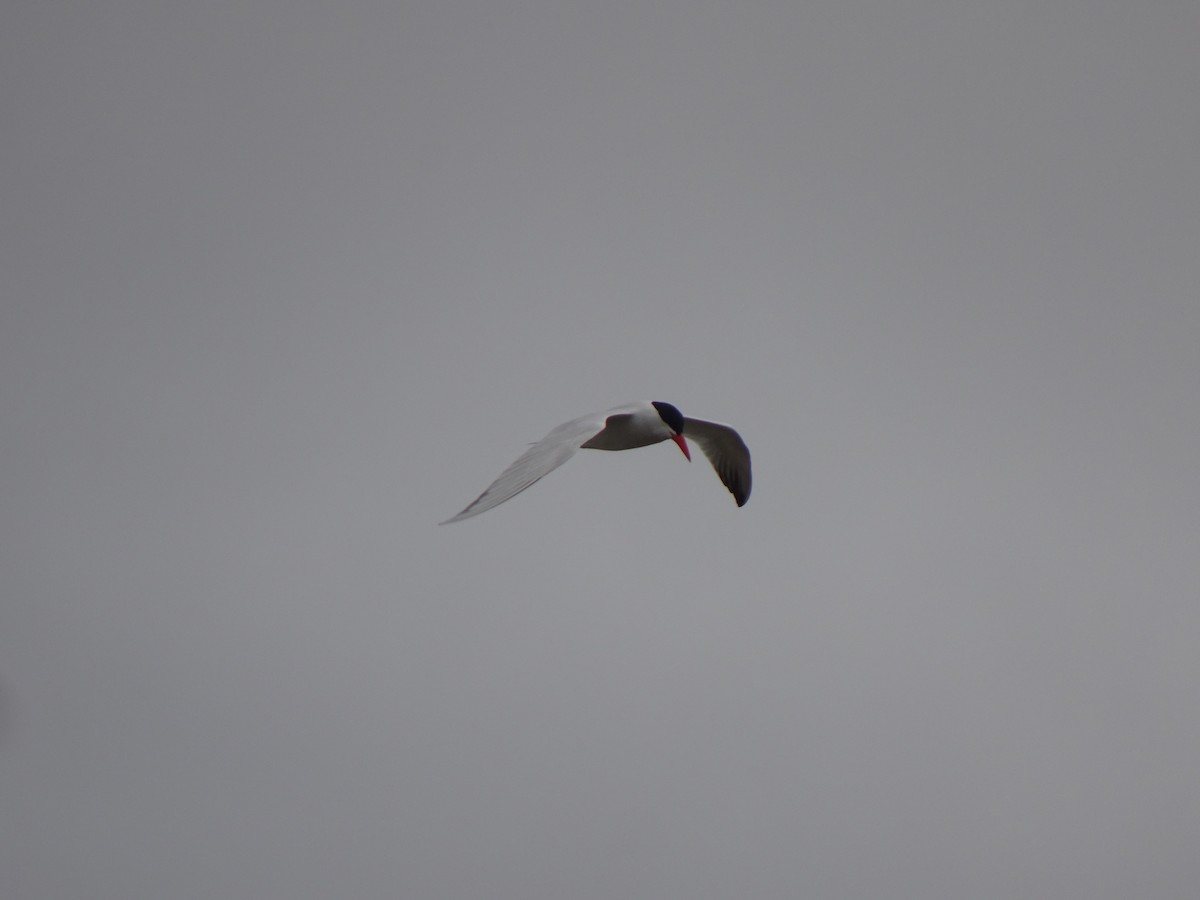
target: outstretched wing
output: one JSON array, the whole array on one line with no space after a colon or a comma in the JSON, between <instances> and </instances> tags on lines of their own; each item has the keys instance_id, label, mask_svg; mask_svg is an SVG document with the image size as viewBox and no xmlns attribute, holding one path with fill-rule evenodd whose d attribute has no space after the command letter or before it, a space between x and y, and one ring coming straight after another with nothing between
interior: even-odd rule
<instances>
[{"instance_id":1,"label":"outstretched wing","mask_svg":"<svg viewBox=\"0 0 1200 900\"><path fill-rule=\"evenodd\" d=\"M689 418L684 418L684 436L699 446L712 465L720 479L733 495L738 507L743 506L749 499L752 484L751 463L749 450L737 432L727 425Z\"/></svg>"},{"instance_id":2,"label":"outstretched wing","mask_svg":"<svg viewBox=\"0 0 1200 900\"><path fill-rule=\"evenodd\" d=\"M512 498L570 459L583 443L603 429L609 413L595 413L572 420L556 427L541 440L532 446L506 469L483 493L458 514L440 524L453 523L484 512Z\"/></svg>"}]
</instances>

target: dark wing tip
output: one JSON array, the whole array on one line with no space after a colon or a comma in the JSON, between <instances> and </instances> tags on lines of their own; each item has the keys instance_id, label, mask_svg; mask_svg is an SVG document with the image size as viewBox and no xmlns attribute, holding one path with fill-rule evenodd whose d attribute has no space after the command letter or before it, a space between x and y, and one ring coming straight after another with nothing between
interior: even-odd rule
<instances>
[{"instance_id":1,"label":"dark wing tip","mask_svg":"<svg viewBox=\"0 0 1200 900\"><path fill-rule=\"evenodd\" d=\"M745 506L749 499L750 493L749 488L739 484L729 485L730 490L734 497L736 503L739 508Z\"/></svg>"},{"instance_id":2,"label":"dark wing tip","mask_svg":"<svg viewBox=\"0 0 1200 900\"><path fill-rule=\"evenodd\" d=\"M749 472L744 480L736 469L732 467L723 467L717 471L720 479L733 496L738 507L745 506L750 497L751 487Z\"/></svg>"}]
</instances>

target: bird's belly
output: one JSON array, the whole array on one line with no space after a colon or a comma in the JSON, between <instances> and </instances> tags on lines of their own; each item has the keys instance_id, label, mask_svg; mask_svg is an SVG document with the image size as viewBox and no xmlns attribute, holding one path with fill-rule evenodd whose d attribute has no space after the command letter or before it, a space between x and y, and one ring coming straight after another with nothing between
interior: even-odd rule
<instances>
[{"instance_id":1,"label":"bird's belly","mask_svg":"<svg viewBox=\"0 0 1200 900\"><path fill-rule=\"evenodd\" d=\"M641 427L641 423L632 417L610 416L606 427L582 444L581 448L606 450L613 451L631 449L659 443L667 438L660 433Z\"/></svg>"}]
</instances>

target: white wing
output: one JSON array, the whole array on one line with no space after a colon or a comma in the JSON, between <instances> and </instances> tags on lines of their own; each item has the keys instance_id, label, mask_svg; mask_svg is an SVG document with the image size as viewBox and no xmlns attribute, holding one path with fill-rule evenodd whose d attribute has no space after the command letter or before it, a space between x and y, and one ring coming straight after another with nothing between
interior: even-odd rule
<instances>
[{"instance_id":1,"label":"white wing","mask_svg":"<svg viewBox=\"0 0 1200 900\"><path fill-rule=\"evenodd\" d=\"M739 508L749 500L752 485L751 464L749 450L738 433L727 425L689 418L684 419L684 436L699 446L724 484L730 490Z\"/></svg>"},{"instance_id":2,"label":"white wing","mask_svg":"<svg viewBox=\"0 0 1200 900\"><path fill-rule=\"evenodd\" d=\"M608 416L625 409L619 408L605 412L590 414L562 424L553 429L540 441L533 445L504 471L482 494L458 514L440 524L453 523L484 512L512 498L570 459L581 445L604 428Z\"/></svg>"}]
</instances>

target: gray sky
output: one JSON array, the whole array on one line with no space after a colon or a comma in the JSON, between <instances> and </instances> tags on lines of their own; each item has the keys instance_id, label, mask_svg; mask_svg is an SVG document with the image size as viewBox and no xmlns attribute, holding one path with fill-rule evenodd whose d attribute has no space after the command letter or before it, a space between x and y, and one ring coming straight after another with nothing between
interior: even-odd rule
<instances>
[{"instance_id":1,"label":"gray sky","mask_svg":"<svg viewBox=\"0 0 1200 900\"><path fill-rule=\"evenodd\" d=\"M1200 7L1194 2L294 2L186 2L16 3L0 31L0 490L0 888L13 900L420 898L1185 898L1200 881L1200 403ZM739 511L706 464L687 465L670 444L622 454L585 453L527 493L475 520L439 529L531 442L562 420L640 398L736 425L754 451L756 495Z\"/></svg>"}]
</instances>

